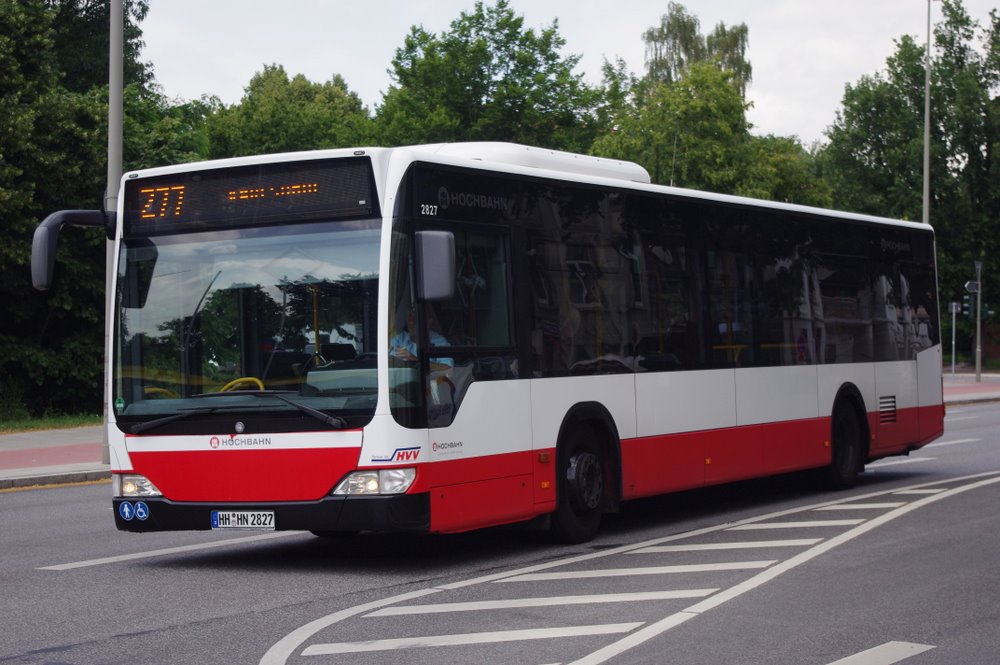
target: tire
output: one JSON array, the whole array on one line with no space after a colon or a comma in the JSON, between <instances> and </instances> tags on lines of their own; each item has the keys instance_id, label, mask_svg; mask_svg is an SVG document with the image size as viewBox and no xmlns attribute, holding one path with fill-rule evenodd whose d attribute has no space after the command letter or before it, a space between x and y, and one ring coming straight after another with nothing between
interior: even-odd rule
<instances>
[{"instance_id":1,"label":"tire","mask_svg":"<svg viewBox=\"0 0 1000 665\"><path fill-rule=\"evenodd\" d=\"M557 455L557 506L552 518L552 534L558 541L566 543L579 543L591 540L598 532L608 490L607 473L607 457L595 432L589 428L580 426L570 430L561 443Z\"/></svg>"},{"instance_id":2,"label":"tire","mask_svg":"<svg viewBox=\"0 0 1000 665\"><path fill-rule=\"evenodd\" d=\"M831 462L826 472L826 482L831 489L846 489L854 486L863 466L863 442L864 430L855 409L847 404L841 403L836 406L831 421L831 434L832 456Z\"/></svg>"}]
</instances>

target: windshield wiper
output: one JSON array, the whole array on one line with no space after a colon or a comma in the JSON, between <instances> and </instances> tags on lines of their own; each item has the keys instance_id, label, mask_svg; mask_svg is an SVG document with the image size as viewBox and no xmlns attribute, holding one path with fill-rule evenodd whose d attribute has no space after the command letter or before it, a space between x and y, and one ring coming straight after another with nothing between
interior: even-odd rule
<instances>
[{"instance_id":1,"label":"windshield wiper","mask_svg":"<svg viewBox=\"0 0 1000 665\"><path fill-rule=\"evenodd\" d=\"M262 398L275 398L324 423L338 429L343 429L347 427L347 422L341 417L333 416L316 409L290 399L285 395L292 394L298 394L293 391L259 390L235 390L231 391L198 394L191 396L197 398L211 398L223 396L250 396Z\"/></svg>"},{"instance_id":2,"label":"windshield wiper","mask_svg":"<svg viewBox=\"0 0 1000 665\"><path fill-rule=\"evenodd\" d=\"M212 412L218 410L219 407L198 408L186 409L175 414L148 421L136 423L128 428L130 433L134 434L138 434L171 422L197 414L203 414Z\"/></svg>"}]
</instances>

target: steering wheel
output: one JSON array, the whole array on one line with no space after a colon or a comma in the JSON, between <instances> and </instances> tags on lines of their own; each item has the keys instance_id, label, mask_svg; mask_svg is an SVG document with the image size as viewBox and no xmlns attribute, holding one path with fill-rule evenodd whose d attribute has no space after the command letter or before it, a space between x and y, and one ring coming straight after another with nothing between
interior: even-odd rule
<instances>
[{"instance_id":1,"label":"steering wheel","mask_svg":"<svg viewBox=\"0 0 1000 665\"><path fill-rule=\"evenodd\" d=\"M144 386L144 395L148 397L157 395L175 399L178 396L174 392L161 387L151 386Z\"/></svg>"},{"instance_id":2,"label":"steering wheel","mask_svg":"<svg viewBox=\"0 0 1000 665\"><path fill-rule=\"evenodd\" d=\"M266 390L262 380L256 377L240 377L229 382L222 387L219 392L225 392L233 390L235 387L245 383L251 383L256 385L259 390Z\"/></svg>"}]
</instances>

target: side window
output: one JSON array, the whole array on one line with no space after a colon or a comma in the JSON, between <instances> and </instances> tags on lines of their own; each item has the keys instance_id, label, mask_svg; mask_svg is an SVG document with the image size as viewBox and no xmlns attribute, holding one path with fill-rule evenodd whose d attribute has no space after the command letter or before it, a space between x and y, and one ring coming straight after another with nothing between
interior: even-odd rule
<instances>
[{"instance_id":1,"label":"side window","mask_svg":"<svg viewBox=\"0 0 1000 665\"><path fill-rule=\"evenodd\" d=\"M427 422L430 427L442 427L451 424L471 386L476 382L517 378L518 370L513 342L509 292L510 272L507 235L499 232L454 230L456 252L456 285L454 298L446 301L424 304L424 310L431 353L427 394Z\"/></svg>"},{"instance_id":2,"label":"side window","mask_svg":"<svg viewBox=\"0 0 1000 665\"><path fill-rule=\"evenodd\" d=\"M436 304L441 333L451 346L475 347L505 347L511 345L508 284L510 275L504 235L480 232L454 231L456 246L456 286L454 299Z\"/></svg>"}]
</instances>

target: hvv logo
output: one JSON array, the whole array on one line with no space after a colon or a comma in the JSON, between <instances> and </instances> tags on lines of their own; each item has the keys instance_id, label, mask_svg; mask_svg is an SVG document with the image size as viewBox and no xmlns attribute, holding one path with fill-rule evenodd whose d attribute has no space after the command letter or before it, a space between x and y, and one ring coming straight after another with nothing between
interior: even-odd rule
<instances>
[{"instance_id":1,"label":"hvv logo","mask_svg":"<svg viewBox=\"0 0 1000 665\"><path fill-rule=\"evenodd\" d=\"M391 455L387 456L373 456L370 461L374 463L383 462L398 462L415 461L418 459L421 448L417 445L416 447L400 448L395 449Z\"/></svg>"}]
</instances>

